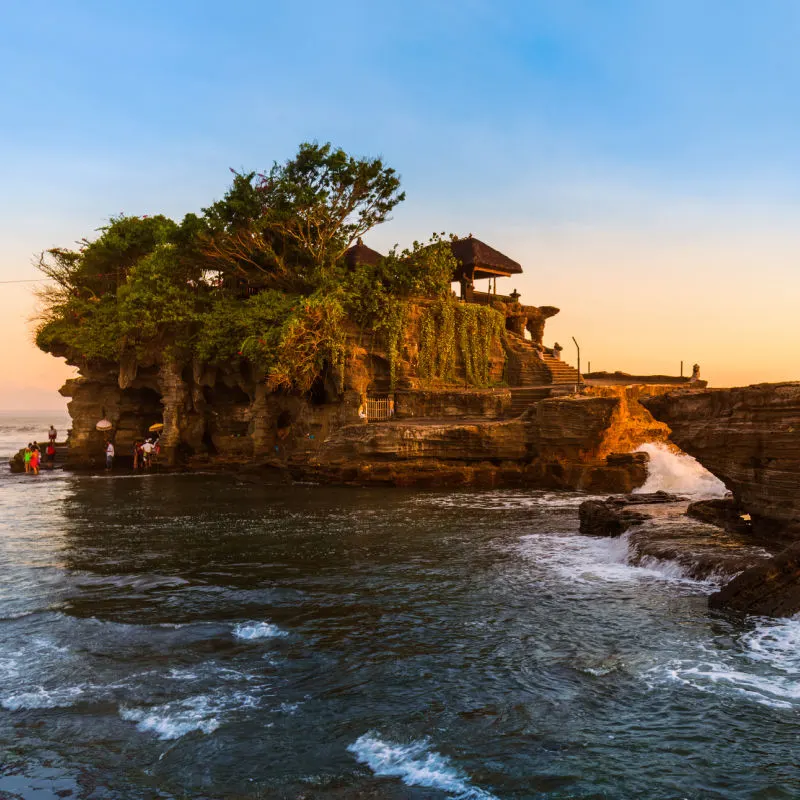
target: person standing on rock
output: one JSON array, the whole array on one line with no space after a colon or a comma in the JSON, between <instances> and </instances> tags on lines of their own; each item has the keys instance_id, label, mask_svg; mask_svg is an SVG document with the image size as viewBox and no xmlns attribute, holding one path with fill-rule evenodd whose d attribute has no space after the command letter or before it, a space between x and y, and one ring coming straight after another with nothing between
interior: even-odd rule
<instances>
[{"instance_id":1,"label":"person standing on rock","mask_svg":"<svg viewBox=\"0 0 800 800\"><path fill-rule=\"evenodd\" d=\"M113 442L109 440L107 443L105 450L106 456L106 469L111 470L113 466L113 462L115 453Z\"/></svg>"},{"instance_id":2,"label":"person standing on rock","mask_svg":"<svg viewBox=\"0 0 800 800\"><path fill-rule=\"evenodd\" d=\"M30 466L30 471L35 475L39 475L39 470L40 452L38 446L31 449Z\"/></svg>"},{"instance_id":3,"label":"person standing on rock","mask_svg":"<svg viewBox=\"0 0 800 800\"><path fill-rule=\"evenodd\" d=\"M143 465L145 469L149 469L151 465L152 454L154 449L154 446L151 439L149 437L142 446L143 458Z\"/></svg>"},{"instance_id":4,"label":"person standing on rock","mask_svg":"<svg viewBox=\"0 0 800 800\"><path fill-rule=\"evenodd\" d=\"M54 464L55 456L56 452L54 440L50 440L46 450L47 463L52 470Z\"/></svg>"},{"instance_id":5,"label":"person standing on rock","mask_svg":"<svg viewBox=\"0 0 800 800\"><path fill-rule=\"evenodd\" d=\"M54 446L57 438L57 431L51 423L48 433L49 440Z\"/></svg>"}]
</instances>

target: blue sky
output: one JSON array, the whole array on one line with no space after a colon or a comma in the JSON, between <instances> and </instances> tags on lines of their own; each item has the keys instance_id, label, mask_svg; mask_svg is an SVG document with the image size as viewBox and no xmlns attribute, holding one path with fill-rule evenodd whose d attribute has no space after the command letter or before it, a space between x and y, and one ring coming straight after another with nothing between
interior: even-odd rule
<instances>
[{"instance_id":1,"label":"blue sky","mask_svg":"<svg viewBox=\"0 0 800 800\"><path fill-rule=\"evenodd\" d=\"M527 271L521 290L547 292L528 301L573 307L610 366L638 368L640 357L598 337L602 324L585 316L604 288L585 283L601 273L605 284L627 283L656 266L685 280L705 269L718 281L742 278L747 302L747 247L770 258L762 277L800 295L791 266L800 246L792 225L800 204L799 167L800 4L790 0L602 0L532 0L528 2L280 3L258 2L3 2L0 30L0 160L4 190L0 195L0 279L29 276L31 252L86 236L112 213L165 213L178 217L222 195L229 181L229 169L263 168L290 156L301 140L330 140L359 155L381 155L402 174L407 200L368 241L379 248L444 230L478 235L522 262ZM647 358L658 358L670 331L658 330ZM675 268L658 261L674 250ZM686 246L698 250L688 263Z\"/></svg>"}]
</instances>

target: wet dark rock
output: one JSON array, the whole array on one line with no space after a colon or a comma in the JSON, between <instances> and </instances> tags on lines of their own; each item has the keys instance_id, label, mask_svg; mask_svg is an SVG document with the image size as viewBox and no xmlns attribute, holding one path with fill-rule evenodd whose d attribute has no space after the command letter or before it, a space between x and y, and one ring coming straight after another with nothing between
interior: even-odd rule
<instances>
[{"instance_id":1,"label":"wet dark rock","mask_svg":"<svg viewBox=\"0 0 800 800\"><path fill-rule=\"evenodd\" d=\"M607 537L621 535L633 526L653 518L653 512L629 510L628 506L650 506L685 502L685 498L661 491L653 493L630 494L610 497L603 500L588 500L581 503L579 510L580 530L581 534ZM684 510L681 506L680 514Z\"/></svg>"},{"instance_id":2,"label":"wet dark rock","mask_svg":"<svg viewBox=\"0 0 800 800\"><path fill-rule=\"evenodd\" d=\"M748 536L694 520L681 513L683 509L680 507L658 519L651 520L631 530L629 534L629 557L631 563L640 566L652 566L656 563L676 565L683 576L698 580L727 580L741 572L764 562L771 555Z\"/></svg>"},{"instance_id":3,"label":"wet dark rock","mask_svg":"<svg viewBox=\"0 0 800 800\"><path fill-rule=\"evenodd\" d=\"M800 382L776 384L762 384L732 389L707 389L697 392L677 392L643 398L642 402L657 419L669 425L672 431L672 441L695 458L726 485L743 508L752 516L753 528L758 535L787 540L795 532L800 533L796 525L800 520Z\"/></svg>"},{"instance_id":4,"label":"wet dark rock","mask_svg":"<svg viewBox=\"0 0 800 800\"><path fill-rule=\"evenodd\" d=\"M627 510L625 505L614 502L615 498L610 498L604 501L594 500L584 501L579 508L580 532L585 535L608 537L621 535L631 527L652 518L649 514Z\"/></svg>"},{"instance_id":5,"label":"wet dark rock","mask_svg":"<svg viewBox=\"0 0 800 800\"><path fill-rule=\"evenodd\" d=\"M687 515L700 521L732 531L749 534L752 530L752 525L749 519L743 518L743 511L735 499L730 497L698 501L690 504L687 510Z\"/></svg>"},{"instance_id":6,"label":"wet dark rock","mask_svg":"<svg viewBox=\"0 0 800 800\"><path fill-rule=\"evenodd\" d=\"M744 571L709 598L709 608L724 609L759 616L792 616L800 611L800 542L797 542L775 556Z\"/></svg>"},{"instance_id":7,"label":"wet dark rock","mask_svg":"<svg viewBox=\"0 0 800 800\"><path fill-rule=\"evenodd\" d=\"M581 534L607 537L621 535L631 527L653 518L653 513L628 510L629 506L648 506L675 503L682 503L685 499L679 496L660 491L653 493L632 494L610 497L605 500L588 500L581 503L579 510L580 530Z\"/></svg>"},{"instance_id":8,"label":"wet dark rock","mask_svg":"<svg viewBox=\"0 0 800 800\"><path fill-rule=\"evenodd\" d=\"M629 561L636 566L672 565L684 576L700 580L712 579L726 579L763 562L770 554L746 532L725 529L687 516L688 499L664 492L649 494L633 494L586 501L579 506L580 532L586 535L612 537L627 534L629 543Z\"/></svg>"}]
</instances>

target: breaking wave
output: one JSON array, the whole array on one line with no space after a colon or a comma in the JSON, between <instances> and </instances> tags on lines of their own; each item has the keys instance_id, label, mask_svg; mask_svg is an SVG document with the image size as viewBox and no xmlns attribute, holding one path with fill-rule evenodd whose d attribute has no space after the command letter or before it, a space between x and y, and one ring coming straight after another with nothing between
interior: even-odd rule
<instances>
[{"instance_id":1,"label":"breaking wave","mask_svg":"<svg viewBox=\"0 0 800 800\"><path fill-rule=\"evenodd\" d=\"M660 491L683 495L695 499L723 498L727 492L725 485L690 455L683 453L676 453L661 443L648 443L639 447L636 452L644 452L649 455L648 476L644 485L633 491L637 493L648 493Z\"/></svg>"},{"instance_id":2,"label":"breaking wave","mask_svg":"<svg viewBox=\"0 0 800 800\"><path fill-rule=\"evenodd\" d=\"M553 533L524 535L520 539L520 549L523 556L548 567L556 574L568 580L569 584L589 584L599 582L622 583L633 583L649 580L681 582L709 593L718 587L715 580L698 580L691 577L681 565L673 561L664 561L653 558L637 558L631 545L629 532L616 538L579 536Z\"/></svg>"},{"instance_id":3,"label":"breaking wave","mask_svg":"<svg viewBox=\"0 0 800 800\"><path fill-rule=\"evenodd\" d=\"M417 786L444 791L460 800L497 800L495 795L472 785L469 779L453 766L448 758L430 749L430 743L428 739L419 740L406 745L383 741L376 735L369 733L358 738L348 749L355 757L358 762L366 765L378 776L400 778L407 786Z\"/></svg>"},{"instance_id":4,"label":"breaking wave","mask_svg":"<svg viewBox=\"0 0 800 800\"><path fill-rule=\"evenodd\" d=\"M125 720L137 723L136 727L140 732L152 732L160 739L165 740L176 739L194 731L209 735L220 727L224 717L236 710L257 707L258 702L255 697L240 693L234 693L226 696L199 695L147 708L133 708L122 706L119 711L121 717Z\"/></svg>"},{"instance_id":5,"label":"breaking wave","mask_svg":"<svg viewBox=\"0 0 800 800\"><path fill-rule=\"evenodd\" d=\"M800 670L800 616L788 619L755 619L753 629L737 637L732 648L724 641L699 643L696 657L689 659L676 659L653 668L646 673L645 678L649 684L669 682L678 683L704 693L719 694L752 702L778 709L800 709L800 683L796 680Z\"/></svg>"},{"instance_id":6,"label":"breaking wave","mask_svg":"<svg viewBox=\"0 0 800 800\"><path fill-rule=\"evenodd\" d=\"M266 622L247 622L236 624L233 629L233 635L237 638L247 640L284 637L288 636L288 633L272 623Z\"/></svg>"}]
</instances>

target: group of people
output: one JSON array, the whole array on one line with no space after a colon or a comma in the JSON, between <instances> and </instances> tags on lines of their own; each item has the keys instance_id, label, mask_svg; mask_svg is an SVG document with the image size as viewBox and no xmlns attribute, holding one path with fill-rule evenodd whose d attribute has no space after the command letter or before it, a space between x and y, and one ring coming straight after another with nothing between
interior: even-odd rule
<instances>
[{"instance_id":1,"label":"group of people","mask_svg":"<svg viewBox=\"0 0 800 800\"><path fill-rule=\"evenodd\" d=\"M133 449L133 466L134 470L142 468L149 469L160 451L159 437L154 442L152 438L147 438L143 443L139 440L134 442Z\"/></svg>"},{"instance_id":2,"label":"group of people","mask_svg":"<svg viewBox=\"0 0 800 800\"><path fill-rule=\"evenodd\" d=\"M132 462L134 470L143 469L149 469L160 452L159 439L157 436L155 441L151 438L147 438L144 442L139 439L135 440L132 449ZM111 439L107 439L104 446L106 461L106 469L110 471L113 467L115 455L115 445Z\"/></svg>"},{"instance_id":3,"label":"group of people","mask_svg":"<svg viewBox=\"0 0 800 800\"><path fill-rule=\"evenodd\" d=\"M33 441L27 445L23 452L24 466L25 472L29 474L38 475L42 459L42 453L41 448L37 441ZM45 449L45 458L47 464L51 469L54 463L56 451L55 446L57 435L56 429L51 424L48 434L48 443Z\"/></svg>"}]
</instances>

